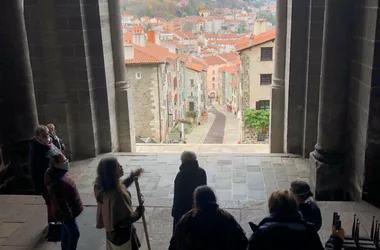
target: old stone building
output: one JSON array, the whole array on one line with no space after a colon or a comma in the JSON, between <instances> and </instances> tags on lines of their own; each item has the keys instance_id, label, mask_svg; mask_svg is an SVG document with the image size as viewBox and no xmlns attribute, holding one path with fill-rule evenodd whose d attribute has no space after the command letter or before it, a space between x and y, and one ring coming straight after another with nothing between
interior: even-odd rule
<instances>
[{"instance_id":1,"label":"old stone building","mask_svg":"<svg viewBox=\"0 0 380 250\"><path fill-rule=\"evenodd\" d=\"M380 25L379 2L368 0L355 1L317 0L277 0L277 22L274 54L275 64L271 94L270 148L272 153L292 153L310 157L311 179L318 200L363 199L380 207L380 174L380 109L380 63ZM5 153L4 161L16 164L27 147L27 143L33 136L33 130L37 124L55 123L69 149L73 159L92 157L100 153L116 151L134 151L134 128L132 88L127 81L122 36L120 7L118 1L46 0L25 0L23 6L21 1L2 1L0 11L0 71L2 75L0 79L0 142ZM242 57L242 64L250 62Z\"/></svg>"},{"instance_id":2,"label":"old stone building","mask_svg":"<svg viewBox=\"0 0 380 250\"><path fill-rule=\"evenodd\" d=\"M170 121L169 120L172 104L169 101L169 89L172 85L168 78L172 76L176 76L176 61L171 59L176 59L176 55L169 52L167 48L155 44L154 35L148 36L148 40L146 40L147 37L140 26L135 26L132 36L133 38L133 43L124 45L124 52L126 68L127 82L130 84L133 95L133 101L132 105L136 107L133 111L135 124L135 136L138 138L151 138L158 143L165 140L168 129L173 124L172 117Z\"/></svg>"}]
</instances>

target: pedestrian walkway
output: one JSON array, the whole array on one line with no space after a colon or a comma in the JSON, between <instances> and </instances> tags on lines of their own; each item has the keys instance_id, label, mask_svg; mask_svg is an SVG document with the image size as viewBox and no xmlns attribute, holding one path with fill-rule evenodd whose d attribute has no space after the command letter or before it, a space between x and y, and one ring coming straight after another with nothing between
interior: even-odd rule
<instances>
[{"instance_id":1,"label":"pedestrian walkway","mask_svg":"<svg viewBox=\"0 0 380 250\"><path fill-rule=\"evenodd\" d=\"M204 141L215 119L215 115L212 113L208 113L208 118L207 122L201 125L198 125L193 128L192 132L186 135L185 136L187 145L188 144L202 144Z\"/></svg>"},{"instance_id":2,"label":"pedestrian walkway","mask_svg":"<svg viewBox=\"0 0 380 250\"><path fill-rule=\"evenodd\" d=\"M220 112L214 107L212 107L211 112L215 115L215 119L204 141L204 144L223 144L224 131L226 122L226 118L224 114Z\"/></svg>"},{"instance_id":3,"label":"pedestrian walkway","mask_svg":"<svg viewBox=\"0 0 380 250\"><path fill-rule=\"evenodd\" d=\"M249 237L251 232L248 222L258 223L262 218L268 214L267 205L267 197L273 190L281 188L288 188L292 180L299 179L307 181L309 170L308 160L291 155L230 153L208 154L199 154L198 161L207 173L208 184L215 189L220 206L230 212L242 226ZM139 180L142 192L145 197L146 215L152 250L167 250L172 230L171 208L173 201L173 182L180 163L180 153L162 154L134 154L118 153L112 155L118 158L126 173L139 167L144 168L145 172ZM46 222L46 211L43 200L39 197L31 196L0 195L0 250L24 250L28 249L51 250L60 250L60 245L52 243L47 243L40 239ZM96 203L93 192L93 183L96 176L96 166L104 155L89 160L72 163L69 174L76 182L85 207L83 214L77 219L81 233L78 250L105 250L105 231L95 229ZM331 224L333 212L339 212L342 216L342 225L348 232L351 228L354 213L361 220L361 234L367 234L372 221L372 215L380 217L380 211L364 202L359 203L349 202L319 202L323 216L323 223L320 235L324 242L331 232ZM142 222L137 222L136 226L139 237L142 242L142 250L147 250L144 236ZM135 185L129 188L133 198L133 204L137 205Z\"/></svg>"},{"instance_id":4,"label":"pedestrian walkway","mask_svg":"<svg viewBox=\"0 0 380 250\"><path fill-rule=\"evenodd\" d=\"M268 154L269 150L269 144L157 144L137 143L136 146L136 153L179 153L188 150L193 151L200 154L240 153L240 154L253 153Z\"/></svg>"}]
</instances>

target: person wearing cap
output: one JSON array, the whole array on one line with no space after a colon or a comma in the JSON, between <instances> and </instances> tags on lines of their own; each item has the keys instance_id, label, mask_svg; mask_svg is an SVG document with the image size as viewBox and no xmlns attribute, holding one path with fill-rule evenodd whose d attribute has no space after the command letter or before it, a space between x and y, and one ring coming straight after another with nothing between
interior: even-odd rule
<instances>
[{"instance_id":1,"label":"person wearing cap","mask_svg":"<svg viewBox=\"0 0 380 250\"><path fill-rule=\"evenodd\" d=\"M298 208L303 217L306 221L315 225L316 231L319 231L322 225L322 219L321 212L318 206L313 198L313 193L311 192L309 184L303 181L297 180L292 182L290 190L296 198L298 204Z\"/></svg>"},{"instance_id":2,"label":"person wearing cap","mask_svg":"<svg viewBox=\"0 0 380 250\"><path fill-rule=\"evenodd\" d=\"M277 190L272 193L268 201L268 207L270 215L265 218L257 225L250 223L249 224L253 232L249 240L249 245L248 250L272 250L276 249L287 250L323 250L325 249L318 234L315 230L314 225L304 220L299 212L296 199L292 193L288 190ZM335 250L340 250L342 247L344 236L344 231L342 228L337 230L333 227L332 233L325 245L326 249Z\"/></svg>"},{"instance_id":3,"label":"person wearing cap","mask_svg":"<svg viewBox=\"0 0 380 250\"><path fill-rule=\"evenodd\" d=\"M67 175L69 168L69 162L65 156L61 153L52 156L50 166L46 171L45 176L45 185L46 185L52 201L52 210L57 221L62 222L61 233L61 242L62 250L77 250L77 245L80 235L76 219L83 211L83 205L78 191L74 181Z\"/></svg>"},{"instance_id":4,"label":"person wearing cap","mask_svg":"<svg viewBox=\"0 0 380 250\"><path fill-rule=\"evenodd\" d=\"M170 242L169 250L246 250L247 248L248 241L242 228L231 214L224 210L219 208L214 191L209 186L200 186L195 189L194 194L194 208L184 215L178 223L174 233Z\"/></svg>"},{"instance_id":5,"label":"person wearing cap","mask_svg":"<svg viewBox=\"0 0 380 250\"><path fill-rule=\"evenodd\" d=\"M189 151L184 151L181 156L181 165L179 169L179 173L176 175L174 183L174 194L173 205L171 214L173 218L173 233L176 225L183 215L193 208L193 194L196 187L203 185L207 185L207 176L205 170L200 167L198 163L196 153Z\"/></svg>"}]
</instances>

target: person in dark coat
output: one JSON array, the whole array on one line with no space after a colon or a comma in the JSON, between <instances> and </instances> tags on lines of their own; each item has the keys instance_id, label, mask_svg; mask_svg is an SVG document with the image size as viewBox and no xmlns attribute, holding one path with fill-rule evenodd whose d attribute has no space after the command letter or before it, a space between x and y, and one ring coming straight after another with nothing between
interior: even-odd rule
<instances>
[{"instance_id":1,"label":"person in dark coat","mask_svg":"<svg viewBox=\"0 0 380 250\"><path fill-rule=\"evenodd\" d=\"M253 233L249 240L249 245L248 250L270 250L274 249L291 250L323 250L324 248L318 234L315 230L314 225L304 221L298 209L298 206L295 198L289 190L279 190L273 192L269 199L268 204L270 215L262 220L257 227L254 223L250 223ZM326 249L337 250L341 249L344 237L344 229L333 230L333 233L326 244Z\"/></svg>"},{"instance_id":2,"label":"person in dark coat","mask_svg":"<svg viewBox=\"0 0 380 250\"><path fill-rule=\"evenodd\" d=\"M37 194L41 194L45 201L47 207L48 223L56 221L52 212L50 196L46 188L44 181L44 176L46 171L49 167L51 156L56 155L62 152L52 143L48 133L49 131L47 127L40 124L34 131L34 137L31 141L29 147L29 172L31 176L35 191Z\"/></svg>"},{"instance_id":3,"label":"person in dark coat","mask_svg":"<svg viewBox=\"0 0 380 250\"><path fill-rule=\"evenodd\" d=\"M215 194L211 188L207 186L200 186L195 189L194 196L194 208L184 215L178 223L170 242L169 250L246 250L247 248L248 241L242 228L231 214L224 210L219 208L217 203Z\"/></svg>"},{"instance_id":4,"label":"person in dark coat","mask_svg":"<svg viewBox=\"0 0 380 250\"><path fill-rule=\"evenodd\" d=\"M58 136L56 133L55 126L54 124L48 124L47 126L49 130L49 135L51 139L53 144L59 149L63 152L65 150L65 146L62 141Z\"/></svg>"},{"instance_id":5,"label":"person in dark coat","mask_svg":"<svg viewBox=\"0 0 380 250\"><path fill-rule=\"evenodd\" d=\"M179 169L180 170L175 179L174 184L174 198L172 210L173 224L173 233L177 223L185 213L192 209L193 205L193 194L196 187L203 185L207 185L207 179L206 172L201 168L199 166L195 152L184 151L181 156L181 161L182 163Z\"/></svg>"},{"instance_id":6,"label":"person in dark coat","mask_svg":"<svg viewBox=\"0 0 380 250\"><path fill-rule=\"evenodd\" d=\"M291 182L291 188L290 190L296 198L298 205L299 210L306 221L315 225L315 226L316 231L319 231L322 225L322 219L321 212L318 206L313 198L313 194L310 189L310 186L306 182L298 180Z\"/></svg>"},{"instance_id":7,"label":"person in dark coat","mask_svg":"<svg viewBox=\"0 0 380 250\"><path fill-rule=\"evenodd\" d=\"M46 170L45 177L45 183L52 201L52 206L54 215L57 221L62 222L61 235L61 242L62 250L77 250L77 245L80 235L76 219L83 211L83 205L78 191L74 181L68 177L67 173L69 169L69 162L63 154L58 154L51 157L51 167Z\"/></svg>"}]
</instances>

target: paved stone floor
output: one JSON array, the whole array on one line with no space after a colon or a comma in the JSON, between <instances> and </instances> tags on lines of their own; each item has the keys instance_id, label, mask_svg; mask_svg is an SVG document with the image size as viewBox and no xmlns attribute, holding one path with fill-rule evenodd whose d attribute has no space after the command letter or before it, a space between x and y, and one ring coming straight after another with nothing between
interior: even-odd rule
<instances>
[{"instance_id":1,"label":"paved stone floor","mask_svg":"<svg viewBox=\"0 0 380 250\"><path fill-rule=\"evenodd\" d=\"M214 122L213 123L203 143L206 144L223 144L224 133L226 122L226 116L222 113L218 111L215 107L212 107L211 111L215 116Z\"/></svg>"},{"instance_id":2,"label":"paved stone floor","mask_svg":"<svg viewBox=\"0 0 380 250\"><path fill-rule=\"evenodd\" d=\"M136 152L139 153L178 153L182 152L186 150L190 150L202 154L211 154L230 153L234 153L238 152L243 154L244 153L254 153L267 154L269 151L269 144L208 144L155 144L138 143L136 146Z\"/></svg>"},{"instance_id":3,"label":"paved stone floor","mask_svg":"<svg viewBox=\"0 0 380 250\"><path fill-rule=\"evenodd\" d=\"M221 206L229 211L242 225L248 236L252 233L248 225L249 220L257 223L268 214L266 200L268 196L273 190L281 188L288 188L291 181L297 179L307 180L308 172L308 160L286 155L275 155L265 154L261 155L238 153L233 154L199 154L199 163L207 172L208 184L215 189ZM141 167L146 171L140 179L141 190L145 198L146 214L152 249L156 250L167 249L172 229L172 219L170 215L173 195L173 182L180 163L179 157L180 153L172 154L114 154L123 166L126 173L133 169ZM41 198L32 196L0 196L0 249L5 250L38 249L43 250L60 249L59 245L42 241L37 242L45 225L46 215L45 207ZM105 236L103 231L95 229L96 202L93 193L93 184L96 174L96 168L99 161L104 156L100 156L94 159L73 163L69 173L76 182L85 206L84 212L78 219L81 235L78 249L90 250L105 249ZM364 235L369 229L373 214L379 218L380 214L379 210L363 202L359 203L347 202L319 202L323 215L323 225L320 234L323 241L329 236L333 211L337 211L341 213L343 220L343 227L350 232L353 214L358 214L363 226L361 231ZM146 249L142 225L140 221L136 225L140 238L143 243L142 250ZM130 188L134 204L137 204L135 188L132 184Z\"/></svg>"}]
</instances>

